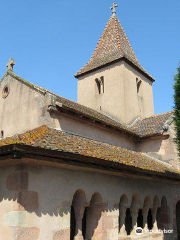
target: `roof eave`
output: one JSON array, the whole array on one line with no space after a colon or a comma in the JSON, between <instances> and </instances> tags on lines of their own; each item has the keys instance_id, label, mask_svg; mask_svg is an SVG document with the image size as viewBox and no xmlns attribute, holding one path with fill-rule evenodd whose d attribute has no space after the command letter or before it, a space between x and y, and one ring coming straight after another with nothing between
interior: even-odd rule
<instances>
[{"instance_id":1,"label":"roof eave","mask_svg":"<svg viewBox=\"0 0 180 240\"><path fill-rule=\"evenodd\" d=\"M105 170L109 172L118 172L124 175L128 174L129 175L141 176L141 178L149 178L156 180L160 180L164 179L174 181L180 181L180 175L176 174L168 173L163 173L139 168L112 161L108 161L101 159L90 157L85 156L78 154L68 152L45 149L36 147L19 144L10 144L12 145L7 145L0 148L0 166L3 165L2 160L6 163L6 159L8 158L7 165L23 163L23 158L28 158L33 159L34 157L39 159L38 164L44 164L40 160L46 159L50 163L62 163L68 165L73 165L81 167L85 167L94 168L102 170Z\"/></svg>"},{"instance_id":2,"label":"roof eave","mask_svg":"<svg viewBox=\"0 0 180 240\"><path fill-rule=\"evenodd\" d=\"M127 58L125 57L126 56L122 57L108 63L104 64L100 66L87 71L80 73L78 72L73 76L78 79L80 77L85 76L85 75L93 72L98 70L102 68L110 65L120 61L123 60L124 60L131 65L138 71L146 77L153 82L155 82L155 79L148 74L137 66L131 61Z\"/></svg>"}]
</instances>

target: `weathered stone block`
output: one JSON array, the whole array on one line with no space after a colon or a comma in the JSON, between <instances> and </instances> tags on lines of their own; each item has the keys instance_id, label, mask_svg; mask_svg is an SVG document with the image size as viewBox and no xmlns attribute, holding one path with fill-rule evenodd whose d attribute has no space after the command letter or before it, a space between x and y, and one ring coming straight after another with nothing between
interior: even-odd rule
<instances>
[{"instance_id":1,"label":"weathered stone block","mask_svg":"<svg viewBox=\"0 0 180 240\"><path fill-rule=\"evenodd\" d=\"M61 230L60 230L54 233L53 240L69 240L70 238L70 229L63 229Z\"/></svg>"},{"instance_id":2,"label":"weathered stone block","mask_svg":"<svg viewBox=\"0 0 180 240\"><path fill-rule=\"evenodd\" d=\"M109 229L113 229L113 218L111 217L107 217L109 216L103 218L102 226L102 229L107 229L105 230Z\"/></svg>"},{"instance_id":3,"label":"weathered stone block","mask_svg":"<svg viewBox=\"0 0 180 240\"><path fill-rule=\"evenodd\" d=\"M17 173L13 173L8 176L6 184L6 188L9 190L18 190L16 191L23 190L27 190L28 188L28 173L26 172L15 172Z\"/></svg>"},{"instance_id":4,"label":"weathered stone block","mask_svg":"<svg viewBox=\"0 0 180 240\"><path fill-rule=\"evenodd\" d=\"M16 211L12 211L14 212L10 212L6 214L4 220L5 218L5 225L8 226L14 227L17 226L23 226L25 225L26 217L26 212Z\"/></svg>"},{"instance_id":5,"label":"weathered stone block","mask_svg":"<svg viewBox=\"0 0 180 240\"><path fill-rule=\"evenodd\" d=\"M37 240L39 237L40 229L35 227L16 227L12 228L12 239L15 240Z\"/></svg>"},{"instance_id":6,"label":"weathered stone block","mask_svg":"<svg viewBox=\"0 0 180 240\"><path fill-rule=\"evenodd\" d=\"M163 238L163 234L159 233L155 233L151 234L151 235L153 239L160 238L162 236Z\"/></svg>"}]
</instances>

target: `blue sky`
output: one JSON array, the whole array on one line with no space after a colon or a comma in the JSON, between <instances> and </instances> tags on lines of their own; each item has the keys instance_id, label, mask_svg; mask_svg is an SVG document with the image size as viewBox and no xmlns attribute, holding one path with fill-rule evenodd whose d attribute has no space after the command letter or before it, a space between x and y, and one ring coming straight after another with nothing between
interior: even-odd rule
<instances>
[{"instance_id":1,"label":"blue sky","mask_svg":"<svg viewBox=\"0 0 180 240\"><path fill-rule=\"evenodd\" d=\"M2 77L6 69L6 63L11 56L16 60L15 73L33 83L39 85L65 97L76 101L77 97L77 81L73 76L90 58L106 24L111 15L109 8L112 4L112 0L80 0L76 1L70 0L66 1L58 0L1 0L0 5L1 10L0 19L0 74ZM142 65L156 80L154 84L154 91L155 113L159 113L171 110L173 106L173 78L180 60L180 0L116 0L119 6L117 10L117 15L120 20L134 50L138 59Z\"/></svg>"}]
</instances>

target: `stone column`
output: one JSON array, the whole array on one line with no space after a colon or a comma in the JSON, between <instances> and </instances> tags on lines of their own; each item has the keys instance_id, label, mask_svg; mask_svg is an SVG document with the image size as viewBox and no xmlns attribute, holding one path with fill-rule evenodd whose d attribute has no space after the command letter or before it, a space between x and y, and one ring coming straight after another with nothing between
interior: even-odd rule
<instances>
[{"instance_id":1,"label":"stone column","mask_svg":"<svg viewBox=\"0 0 180 240\"><path fill-rule=\"evenodd\" d=\"M132 225L133 229L131 233L133 236L135 233L135 231L137 227L137 223L138 213L139 209L137 207L133 207L130 209L131 213L132 221Z\"/></svg>"},{"instance_id":2,"label":"stone column","mask_svg":"<svg viewBox=\"0 0 180 240\"><path fill-rule=\"evenodd\" d=\"M120 208L120 220L119 233L119 237L127 236L126 229L125 230L125 225L126 211L127 208L123 205L121 205Z\"/></svg>"},{"instance_id":3,"label":"stone column","mask_svg":"<svg viewBox=\"0 0 180 240\"><path fill-rule=\"evenodd\" d=\"M143 216L143 228L144 230L148 230L148 225L147 221L148 213L149 209L147 208L143 208L142 212Z\"/></svg>"},{"instance_id":4,"label":"stone column","mask_svg":"<svg viewBox=\"0 0 180 240\"><path fill-rule=\"evenodd\" d=\"M168 220L169 220L167 225L167 229L169 230L173 230L173 212L172 207L168 206L168 212L167 210Z\"/></svg>"},{"instance_id":5,"label":"stone column","mask_svg":"<svg viewBox=\"0 0 180 240\"><path fill-rule=\"evenodd\" d=\"M4 219L6 224L9 229L11 229L12 238L15 239L19 239L23 237L21 236L31 236L32 239L38 239L40 234L40 229L37 227L32 227L30 222L27 219L27 212L35 212L38 210L39 206L39 193L38 195L37 189L33 189L37 191L30 191L28 188L29 188L29 173L26 169L24 165L17 165L14 171L7 176L6 185L6 190L8 195L13 197L12 208L10 212L6 212L5 216L4 214Z\"/></svg>"},{"instance_id":6,"label":"stone column","mask_svg":"<svg viewBox=\"0 0 180 240\"><path fill-rule=\"evenodd\" d=\"M76 227L74 240L83 240L82 229L82 221L84 213L85 207L85 205L78 204L74 204L73 206L74 208L76 223Z\"/></svg>"},{"instance_id":7,"label":"stone column","mask_svg":"<svg viewBox=\"0 0 180 240\"><path fill-rule=\"evenodd\" d=\"M153 230L158 230L157 223L157 208L153 208L152 211L152 218L153 226Z\"/></svg>"},{"instance_id":8,"label":"stone column","mask_svg":"<svg viewBox=\"0 0 180 240\"><path fill-rule=\"evenodd\" d=\"M108 211L108 209L107 208L105 212L103 212L102 227L102 239L107 239L116 240L118 239L119 229L119 204L114 206L109 204L109 207L112 208L112 211Z\"/></svg>"}]
</instances>

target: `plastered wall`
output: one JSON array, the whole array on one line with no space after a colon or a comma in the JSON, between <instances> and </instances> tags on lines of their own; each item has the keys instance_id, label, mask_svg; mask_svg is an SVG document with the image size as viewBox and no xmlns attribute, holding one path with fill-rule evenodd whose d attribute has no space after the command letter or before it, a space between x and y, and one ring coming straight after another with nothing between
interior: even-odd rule
<instances>
[{"instance_id":1,"label":"plastered wall","mask_svg":"<svg viewBox=\"0 0 180 240\"><path fill-rule=\"evenodd\" d=\"M118 120L123 123L128 124L132 123L137 117L142 117L142 118L151 116L154 112L152 85L153 83L123 60L118 62L110 65L98 70L96 70L79 78L78 81L78 102L84 105L101 112L114 118ZM96 79L104 76L104 94L99 94L96 89L97 88ZM141 91L142 93L140 97L138 96L137 91L136 80L137 78L142 81L141 86Z\"/></svg>"}]
</instances>

